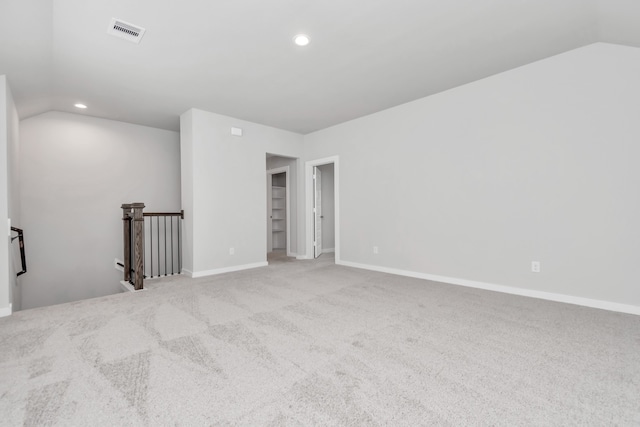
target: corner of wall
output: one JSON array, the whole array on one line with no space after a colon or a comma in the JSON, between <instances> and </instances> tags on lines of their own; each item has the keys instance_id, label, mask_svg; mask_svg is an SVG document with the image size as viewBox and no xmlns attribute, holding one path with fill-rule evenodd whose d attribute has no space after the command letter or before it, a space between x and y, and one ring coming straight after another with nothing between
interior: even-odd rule
<instances>
[{"instance_id":1,"label":"corner of wall","mask_svg":"<svg viewBox=\"0 0 640 427\"><path fill-rule=\"evenodd\" d=\"M10 131L10 112L12 105L10 90L6 76L2 75L0 78L0 170L5 172L0 174L0 227L4 227L8 223L9 215L9 205L8 158ZM9 250L11 241L3 231L5 243L0 246L0 308L0 315L7 315L11 314L11 307L12 291L10 275L11 271L10 265Z\"/></svg>"},{"instance_id":2,"label":"corner of wall","mask_svg":"<svg viewBox=\"0 0 640 427\"><path fill-rule=\"evenodd\" d=\"M191 127L182 131L182 149L185 154L182 173L185 216L185 249L191 244L191 264L185 263L185 268L195 274L213 274L230 269L261 265L266 261L267 237L265 167L265 153L276 153L282 156L294 158L302 157L302 135L230 117L195 109L183 114L181 125ZM234 126L243 129L243 136L232 135L231 130ZM188 208L193 216L189 219ZM191 198L186 197L191 190Z\"/></svg>"},{"instance_id":3,"label":"corner of wall","mask_svg":"<svg viewBox=\"0 0 640 427\"><path fill-rule=\"evenodd\" d=\"M193 141L193 109L190 109L180 116L180 141L181 205L184 211L183 230L183 264L186 271L193 270L193 248L194 198L193 200L194 188Z\"/></svg>"}]
</instances>

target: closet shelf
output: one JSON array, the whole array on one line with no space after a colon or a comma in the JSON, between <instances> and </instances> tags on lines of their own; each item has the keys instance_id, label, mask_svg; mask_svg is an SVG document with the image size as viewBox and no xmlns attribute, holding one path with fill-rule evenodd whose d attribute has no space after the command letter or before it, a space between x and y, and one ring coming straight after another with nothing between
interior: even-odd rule
<instances>
[{"instance_id":1,"label":"closet shelf","mask_svg":"<svg viewBox=\"0 0 640 427\"><path fill-rule=\"evenodd\" d=\"M286 249L287 245L286 207L287 203L287 190L286 186L280 185L271 185L271 210L270 214L271 218L272 246L273 249ZM277 174L273 176L273 184L282 184L285 179L285 174Z\"/></svg>"}]
</instances>

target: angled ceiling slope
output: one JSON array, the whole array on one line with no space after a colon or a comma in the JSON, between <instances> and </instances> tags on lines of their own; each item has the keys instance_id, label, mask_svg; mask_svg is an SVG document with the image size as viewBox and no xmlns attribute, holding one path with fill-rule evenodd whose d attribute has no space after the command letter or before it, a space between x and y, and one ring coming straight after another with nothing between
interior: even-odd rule
<instances>
[{"instance_id":1,"label":"angled ceiling slope","mask_svg":"<svg viewBox=\"0 0 640 427\"><path fill-rule=\"evenodd\" d=\"M640 3L635 0L460 0L453 2L405 0L328 0L321 2L293 0L247 0L242 2L197 0L170 2L110 0L0 0L0 74L8 75L21 119L50 110L75 112L73 104L80 101L90 106L86 114L177 131L180 113L194 107L304 134L403 103L598 41L640 46ZM106 34L112 17L147 28L139 45ZM300 32L311 35L311 43L305 49L294 45L291 38Z\"/></svg>"}]
</instances>

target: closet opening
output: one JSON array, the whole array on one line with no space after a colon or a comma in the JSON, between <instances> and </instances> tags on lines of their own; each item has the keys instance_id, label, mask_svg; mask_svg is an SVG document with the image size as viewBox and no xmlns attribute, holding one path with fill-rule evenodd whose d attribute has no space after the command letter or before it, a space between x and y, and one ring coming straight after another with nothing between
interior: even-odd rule
<instances>
[{"instance_id":1,"label":"closet opening","mask_svg":"<svg viewBox=\"0 0 640 427\"><path fill-rule=\"evenodd\" d=\"M296 202L296 183L297 159L267 153L266 163L267 169L266 173L267 197L267 221L267 260L271 262L276 260L280 261L296 256L296 214L295 210Z\"/></svg>"}]
</instances>

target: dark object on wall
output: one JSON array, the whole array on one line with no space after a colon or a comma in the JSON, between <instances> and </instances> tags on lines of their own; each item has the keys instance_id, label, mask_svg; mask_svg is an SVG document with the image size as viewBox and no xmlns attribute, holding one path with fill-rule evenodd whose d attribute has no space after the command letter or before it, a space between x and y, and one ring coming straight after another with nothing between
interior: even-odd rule
<instances>
[{"instance_id":1,"label":"dark object on wall","mask_svg":"<svg viewBox=\"0 0 640 427\"><path fill-rule=\"evenodd\" d=\"M17 238L19 242L20 253L21 259L21 271L17 273L18 277L27 272L26 261L26 257L24 245L24 235L23 230L15 227L11 227L11 231L18 233L17 236L11 238L12 243Z\"/></svg>"}]
</instances>

